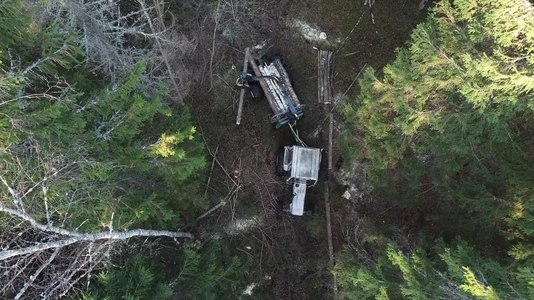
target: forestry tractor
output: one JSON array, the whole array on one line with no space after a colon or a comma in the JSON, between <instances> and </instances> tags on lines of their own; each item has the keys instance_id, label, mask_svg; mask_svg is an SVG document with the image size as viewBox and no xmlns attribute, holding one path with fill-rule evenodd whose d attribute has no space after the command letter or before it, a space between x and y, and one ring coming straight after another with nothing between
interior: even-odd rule
<instances>
[{"instance_id":1,"label":"forestry tractor","mask_svg":"<svg viewBox=\"0 0 534 300\"><path fill-rule=\"evenodd\" d=\"M321 149L309 147L301 140L295 127L296 121L302 117L304 105L301 104L293 89L286 71L279 58L269 63L252 54L247 47L245 54L245 59L243 71L239 75L237 83L242 88L236 124L240 124L243 99L246 89L254 99L264 94L273 113L270 118L272 123L275 123L277 128L287 125L296 141L297 145L284 146L277 157L277 173L285 178L293 187L293 195L289 210L290 214L297 216L303 216L306 191L309 181L314 185L318 180L321 161ZM252 68L253 74L249 73L248 66Z\"/></svg>"}]
</instances>

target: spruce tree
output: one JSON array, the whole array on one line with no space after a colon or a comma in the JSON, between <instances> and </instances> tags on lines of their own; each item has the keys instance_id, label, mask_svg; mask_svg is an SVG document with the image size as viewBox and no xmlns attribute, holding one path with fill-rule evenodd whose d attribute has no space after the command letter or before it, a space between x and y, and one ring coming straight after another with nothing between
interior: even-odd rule
<instances>
[{"instance_id":1,"label":"spruce tree","mask_svg":"<svg viewBox=\"0 0 534 300\"><path fill-rule=\"evenodd\" d=\"M82 63L86 57L76 30L65 23L39 19L38 3L15 0L0 1L0 137L0 204L4 208L19 212L28 217L23 223L8 213L0 213L0 226L3 240L8 241L3 252L27 245L39 245L56 239L48 239L32 226L36 223L52 226L43 233L53 233L52 227L80 233L127 230L136 227L173 230L195 216L207 204L199 191L205 162L202 146L198 139L188 110L174 107L165 102L168 94L164 83L156 93L147 93L143 87L146 74L144 61L139 61L132 71L112 85ZM90 279L90 271L102 267L100 257L87 270L81 263L91 255L84 252L86 244L58 248L48 260L43 258L52 253L37 251L18 260L3 260L2 264L25 262L24 272L1 277L2 291L12 288L13 295L1 295L10 299L20 291L30 299L48 289L48 297L55 297L71 288L86 287L84 278ZM169 298L169 284L159 284L161 277L145 256L136 256L127 262L125 268L111 271L102 279L109 286L115 284L125 288L120 297L143 298L148 294ZM55 274L68 277L61 286L53 287ZM138 286L121 286L129 275ZM34 277L43 271L51 271L50 276ZM108 253L114 254L115 244L109 244ZM69 267L73 270L81 269L69 275Z\"/></svg>"},{"instance_id":2,"label":"spruce tree","mask_svg":"<svg viewBox=\"0 0 534 300\"><path fill-rule=\"evenodd\" d=\"M367 273L374 267L358 268L351 276L377 278L388 290L388 294L405 298L443 297L428 279L422 280L420 275L429 273L437 285L443 287L439 274L449 273L446 279L454 281L452 290L468 297L487 299L529 297L532 293L533 272L532 266L534 195L532 187L534 169L532 136L534 131L534 9L528 1L499 0L439 1L431 11L429 17L413 31L409 45L398 50L396 60L379 72L370 67L360 81L361 91L357 99L348 99L344 104L345 126L343 142L347 158L364 162L376 191L397 200L401 207L414 208L429 204L427 191L432 191L433 209L428 212L438 229L473 240L475 247L470 258L488 254L478 266L457 258L463 251L445 251L440 260L436 255L418 255L421 249L428 250L428 245L422 244L416 249L397 250L393 248L382 254L402 274L395 279L380 277L378 272ZM478 235L494 225L513 245L507 251L510 256L495 256L493 251L484 251L485 244ZM452 230L448 230L454 224L459 224ZM442 267L445 261L449 269Z\"/></svg>"}]
</instances>

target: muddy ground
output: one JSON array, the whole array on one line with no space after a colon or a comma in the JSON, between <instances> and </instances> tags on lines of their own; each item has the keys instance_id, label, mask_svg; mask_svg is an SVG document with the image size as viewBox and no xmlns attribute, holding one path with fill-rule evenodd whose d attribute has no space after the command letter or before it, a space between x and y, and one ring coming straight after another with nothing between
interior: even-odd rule
<instances>
[{"instance_id":1,"label":"muddy ground","mask_svg":"<svg viewBox=\"0 0 534 300\"><path fill-rule=\"evenodd\" d=\"M235 85L238 70L242 68L244 48L264 42L270 47L268 55L281 57L299 98L306 106L304 117L297 123L302 138L309 146L326 148L328 130L324 108L317 101L317 52L291 24L296 20L301 20L325 32L335 46L334 95L353 97L357 94L357 83L347 90L364 65L379 68L394 58L395 49L405 43L410 32L427 12L419 9L419 0L376 1L372 7L364 6L364 0L240 1L222 1L217 11L217 0L202 6L186 8L198 16L189 29L210 32L199 36L197 64L204 66L194 86L192 97L186 102L192 111L193 118L211 153L216 153L217 161L207 175L211 179L206 193L213 205L225 200L227 204L196 224L205 231L225 229L223 233L231 242L235 250L233 254L252 258L259 263L250 281L258 283L257 290L262 297L273 299L327 299L331 297L331 279L328 267L328 253L324 210L323 187L321 183L309 189L306 200L308 212L304 217L290 216L280 210L281 204L288 206L292 188L275 174L276 151L285 145L295 144L287 128L276 129L269 121L270 111L266 99L246 99L241 125L235 125L239 90ZM339 252L343 243L343 234L358 215L355 203L341 198L344 188L338 185L331 191L334 250ZM340 131L340 116L336 108L335 135ZM341 161L338 149L334 149L334 162ZM198 12L202 10L211 13L207 15Z\"/></svg>"}]
</instances>

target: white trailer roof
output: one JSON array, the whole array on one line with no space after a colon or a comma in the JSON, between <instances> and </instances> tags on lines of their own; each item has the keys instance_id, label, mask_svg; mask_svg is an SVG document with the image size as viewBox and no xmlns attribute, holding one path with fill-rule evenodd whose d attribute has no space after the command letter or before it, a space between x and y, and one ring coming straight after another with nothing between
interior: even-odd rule
<instances>
[{"instance_id":1,"label":"white trailer roof","mask_svg":"<svg viewBox=\"0 0 534 300\"><path fill-rule=\"evenodd\" d=\"M317 148L310 148L298 146L293 146L293 155L291 165L291 178L301 179L306 180L318 180L319 170L321 158L321 150Z\"/></svg>"}]
</instances>

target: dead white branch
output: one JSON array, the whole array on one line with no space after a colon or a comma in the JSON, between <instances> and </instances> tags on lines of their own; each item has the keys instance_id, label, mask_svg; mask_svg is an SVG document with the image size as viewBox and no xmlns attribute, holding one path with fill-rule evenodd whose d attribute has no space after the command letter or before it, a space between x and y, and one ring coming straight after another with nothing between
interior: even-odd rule
<instances>
[{"instance_id":1,"label":"dead white branch","mask_svg":"<svg viewBox=\"0 0 534 300\"><path fill-rule=\"evenodd\" d=\"M18 207L20 207L20 197L16 191L7 183L6 179L2 176L0 176L0 179L12 197L14 204Z\"/></svg>"},{"instance_id":2,"label":"dead white branch","mask_svg":"<svg viewBox=\"0 0 534 300\"><path fill-rule=\"evenodd\" d=\"M216 41L216 34L219 24L221 0L219 0L217 6L217 8L215 14L215 24L213 32L212 41L212 47L211 52L209 70L210 68L210 86L209 91L211 91L213 87L213 63L215 51Z\"/></svg>"},{"instance_id":3,"label":"dead white branch","mask_svg":"<svg viewBox=\"0 0 534 300\"><path fill-rule=\"evenodd\" d=\"M374 5L375 1L376 0L365 0L364 3L364 5L366 5L370 7L372 7Z\"/></svg>"},{"instance_id":4,"label":"dead white branch","mask_svg":"<svg viewBox=\"0 0 534 300\"><path fill-rule=\"evenodd\" d=\"M166 66L169 77L169 79L173 85L177 94L178 103L183 105L183 95L174 78L174 73L168 59L167 54L163 49L163 47L159 39L155 39L158 48L164 62ZM138 0L142 8L143 13L152 32L156 32L152 19L148 14L146 9L146 5L144 0Z\"/></svg>"},{"instance_id":5,"label":"dead white branch","mask_svg":"<svg viewBox=\"0 0 534 300\"><path fill-rule=\"evenodd\" d=\"M175 238L192 238L192 234L184 232L176 232L160 230L137 229L120 232L118 231L113 232L111 231L96 233L82 233L61 228L50 225L44 225L38 222L32 217L25 213L8 208L0 204L0 212L5 212L9 214L13 217L18 217L28 222L34 228L42 231L51 232L67 236L58 240L49 242L38 243L32 246L9 250L0 251L0 261L13 257L22 255L35 253L49 249L55 249L60 248L80 242L95 242L105 240L126 240L131 238L140 236L149 237L161 237L163 236Z\"/></svg>"},{"instance_id":6,"label":"dead white branch","mask_svg":"<svg viewBox=\"0 0 534 300\"><path fill-rule=\"evenodd\" d=\"M61 248L81 241L95 242L103 240L126 240L135 237L143 236L144 237L159 237L163 236L175 238L193 238L192 234L183 232L176 232L157 230L136 229L120 232L109 232L78 234L75 236L51 242L39 243L37 245L11 250L0 251L0 260L4 260L13 257L28 254L35 253L49 249Z\"/></svg>"},{"instance_id":7,"label":"dead white branch","mask_svg":"<svg viewBox=\"0 0 534 300\"><path fill-rule=\"evenodd\" d=\"M225 205L226 205L226 201L224 200L221 201L221 202L210 209L206 212L204 213L195 220L197 222L202 219L209 215L216 210Z\"/></svg>"},{"instance_id":8,"label":"dead white branch","mask_svg":"<svg viewBox=\"0 0 534 300\"><path fill-rule=\"evenodd\" d=\"M17 217L23 220L28 222L34 228L41 231L59 234L62 235L76 235L76 232L74 232L61 228L49 225L43 225L38 222L32 217L27 214L27 213L6 207L0 203L0 212L8 213L12 217Z\"/></svg>"},{"instance_id":9,"label":"dead white branch","mask_svg":"<svg viewBox=\"0 0 534 300\"><path fill-rule=\"evenodd\" d=\"M156 92L160 87L162 82L167 81L173 88L172 93L178 103L182 103L184 98L188 92L192 79L183 59L187 53L191 53L194 48L193 40L187 38L175 28L174 16L165 10L166 2L157 0L138 0L140 5L135 4L124 6L120 0L91 1L81 0L63 0L32 3L42 14L38 17L48 23L54 23L64 27L68 31L72 28L76 28L80 47L85 50L85 61L91 69L107 76L114 83L121 81L124 77L133 70L137 62L144 61L147 66L147 70L143 77L143 92L149 94ZM24 72L28 73L45 63L54 62L53 58L46 57L33 64ZM57 51L62 52L69 51L68 44Z\"/></svg>"},{"instance_id":10,"label":"dead white branch","mask_svg":"<svg viewBox=\"0 0 534 300\"><path fill-rule=\"evenodd\" d=\"M27 281L23 287L17 294L14 298L16 300L20 299L24 294L30 285L32 285L35 280L40 274L55 258L58 254L61 249L57 248L45 263L41 265L35 273L31 276L30 277L29 281Z\"/></svg>"}]
</instances>

